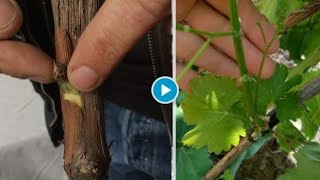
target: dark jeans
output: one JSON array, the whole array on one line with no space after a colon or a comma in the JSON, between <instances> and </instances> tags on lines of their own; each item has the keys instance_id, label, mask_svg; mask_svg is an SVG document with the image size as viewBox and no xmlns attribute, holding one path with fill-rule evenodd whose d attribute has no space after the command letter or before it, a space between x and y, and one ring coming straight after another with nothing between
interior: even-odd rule
<instances>
[{"instance_id":1,"label":"dark jeans","mask_svg":"<svg viewBox=\"0 0 320 180\"><path fill-rule=\"evenodd\" d=\"M107 139L112 160L110 165L109 174L110 180L147 180L151 179L158 180L171 180L171 148L168 135L165 124L162 122L137 113L110 102L105 102L105 116L108 121L106 122Z\"/></svg>"}]
</instances>

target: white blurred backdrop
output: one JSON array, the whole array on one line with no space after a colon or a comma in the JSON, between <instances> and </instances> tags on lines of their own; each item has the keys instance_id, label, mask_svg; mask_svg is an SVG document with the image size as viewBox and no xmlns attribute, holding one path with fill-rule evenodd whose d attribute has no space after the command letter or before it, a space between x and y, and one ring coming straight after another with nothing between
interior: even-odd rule
<instances>
[{"instance_id":1,"label":"white blurred backdrop","mask_svg":"<svg viewBox=\"0 0 320 180\"><path fill-rule=\"evenodd\" d=\"M56 148L52 145L46 127L44 117L44 103L41 97L34 90L30 81L26 80L19 80L0 74L0 180L62 180L67 179L63 169L63 145Z\"/></svg>"}]
</instances>

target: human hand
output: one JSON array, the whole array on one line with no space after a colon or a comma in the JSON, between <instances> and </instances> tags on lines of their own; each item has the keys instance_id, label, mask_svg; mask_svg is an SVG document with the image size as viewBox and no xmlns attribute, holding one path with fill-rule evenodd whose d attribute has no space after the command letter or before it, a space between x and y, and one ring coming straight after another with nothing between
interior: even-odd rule
<instances>
[{"instance_id":1,"label":"human hand","mask_svg":"<svg viewBox=\"0 0 320 180\"><path fill-rule=\"evenodd\" d=\"M206 0L177 0L177 22L182 21L193 28L214 33L217 32L230 32L231 28L230 23L228 18L229 16L228 1ZM241 20L241 24L243 32L243 45L248 71L254 75L258 75L261 59L265 46L261 31L256 23L259 22L265 34L266 42L270 42L274 35L275 31L270 23L257 10L251 0L239 0L239 15ZM235 78L239 78L240 74L237 66L232 37L222 37L214 40L208 48L197 61L195 65L203 69L218 75L227 76ZM204 38L194 34L185 32L177 31L177 59L187 63L194 55L205 41ZM262 78L269 78L273 73L275 67L271 59L267 56L262 71ZM189 89L188 82L199 74L197 72L190 70L179 83L180 88L185 89ZM267 53L273 53L277 51L279 47L279 39L276 39ZM179 73L184 67L183 63L177 61L177 73Z\"/></svg>"},{"instance_id":2,"label":"human hand","mask_svg":"<svg viewBox=\"0 0 320 180\"><path fill-rule=\"evenodd\" d=\"M21 10L16 1L12 0L0 0L0 73L6 74L14 77L23 79L28 78L40 82L45 83L49 83L54 81L52 76L53 64L53 60L47 55L31 45L20 42L13 41L7 40L16 34L20 28L22 24L23 19Z\"/></svg>"},{"instance_id":3,"label":"human hand","mask_svg":"<svg viewBox=\"0 0 320 180\"><path fill-rule=\"evenodd\" d=\"M158 21L171 13L171 0L154 0L150 1L144 0L130 0L114 1L110 0L105 2L95 17L84 31L79 40L68 66L68 77L71 84L81 91L90 91L96 88L106 79L113 69L120 61L122 58L136 42L141 37ZM15 34L21 26L22 18L22 13L16 2L12 0L0 0L0 37L3 41L0 42L0 72L9 75L20 78L28 78L42 82L53 82L52 76L53 60L38 49L26 44L19 42L8 41L7 39ZM12 20L12 14L16 14L14 20ZM6 25L9 21L11 25Z\"/></svg>"}]
</instances>

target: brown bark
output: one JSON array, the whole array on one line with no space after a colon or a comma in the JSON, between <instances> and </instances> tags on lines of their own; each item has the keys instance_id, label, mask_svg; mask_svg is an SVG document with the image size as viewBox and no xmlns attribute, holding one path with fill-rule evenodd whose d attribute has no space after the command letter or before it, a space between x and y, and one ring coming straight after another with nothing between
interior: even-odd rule
<instances>
[{"instance_id":1,"label":"brown bark","mask_svg":"<svg viewBox=\"0 0 320 180\"><path fill-rule=\"evenodd\" d=\"M284 23L285 23L286 30L287 30L301 22L307 18L313 15L318 12L319 12L320 6L320 0L311 0L308 5L307 4L304 8L294 12L289 15L286 19Z\"/></svg>"},{"instance_id":2,"label":"brown bark","mask_svg":"<svg viewBox=\"0 0 320 180\"><path fill-rule=\"evenodd\" d=\"M96 13L101 4L99 0L76 0L72 1L64 0L52 0L52 5L55 23L56 39L56 56L55 77L60 86L61 101L63 116L63 125L65 134L64 141L65 148L64 153L64 167L69 179L76 180L88 180L94 179L103 180L107 179L107 174L110 158L106 143L102 99L99 94L98 90L88 93L82 93L78 92L70 86L67 81L66 70L67 64L71 57L73 50L81 33L85 28ZM66 98L66 93L70 93L79 98L80 105L71 100Z\"/></svg>"},{"instance_id":3,"label":"brown bark","mask_svg":"<svg viewBox=\"0 0 320 180\"><path fill-rule=\"evenodd\" d=\"M203 180L213 180L217 178L230 164L235 158L236 158L249 147L252 143L253 142L250 142L248 137L244 137L240 142L239 145L238 145L230 150L218 163L214 165L212 169L210 169L207 173L202 179Z\"/></svg>"}]
</instances>

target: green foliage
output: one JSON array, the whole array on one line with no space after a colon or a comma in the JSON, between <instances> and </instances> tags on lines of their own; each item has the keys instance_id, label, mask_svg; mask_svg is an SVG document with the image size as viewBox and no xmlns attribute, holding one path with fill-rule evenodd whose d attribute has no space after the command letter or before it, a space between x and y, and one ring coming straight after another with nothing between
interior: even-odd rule
<instances>
[{"instance_id":1,"label":"green foliage","mask_svg":"<svg viewBox=\"0 0 320 180\"><path fill-rule=\"evenodd\" d=\"M320 162L320 144L313 142L305 144L303 148L299 151L302 153L307 157L312 160Z\"/></svg>"},{"instance_id":2,"label":"green foliage","mask_svg":"<svg viewBox=\"0 0 320 180\"><path fill-rule=\"evenodd\" d=\"M304 103L303 111L301 116L300 119L302 123L302 130L301 130L306 137L310 140L311 140L315 137L316 133L317 132L320 125L320 96L318 95L309 100ZM314 70L308 72L303 75L303 79L302 83L295 89L299 89L314 79L320 76L320 70Z\"/></svg>"},{"instance_id":3,"label":"green foliage","mask_svg":"<svg viewBox=\"0 0 320 180\"><path fill-rule=\"evenodd\" d=\"M212 167L212 163L210 162L209 155L206 149L207 148L197 149L193 149L191 148L179 147L176 152L177 154L177 180L197 180L201 179L202 175L203 177L207 171Z\"/></svg>"},{"instance_id":4,"label":"green foliage","mask_svg":"<svg viewBox=\"0 0 320 180\"><path fill-rule=\"evenodd\" d=\"M186 124L183 119L183 112L181 108L182 107L177 107L176 110L176 128L177 126L176 135L176 148L179 148L184 146L182 142L182 139L185 134L193 128L193 126L189 125Z\"/></svg>"},{"instance_id":5,"label":"green foliage","mask_svg":"<svg viewBox=\"0 0 320 180\"><path fill-rule=\"evenodd\" d=\"M291 58L297 62L300 62L302 57L306 57L310 55L314 50L320 47L320 38L319 34L320 26L320 14L319 14L307 19L298 25L289 29L287 33L281 36L281 48L289 50ZM281 28L286 17L291 13L298 10L303 8L309 1L297 0L259 0L256 5L262 14L264 14L271 23L276 24Z\"/></svg>"},{"instance_id":6,"label":"green foliage","mask_svg":"<svg viewBox=\"0 0 320 180\"><path fill-rule=\"evenodd\" d=\"M177 129L176 133L177 139L177 149L176 153L177 161L177 180L197 180L201 179L201 177L205 175L205 174L212 166L212 162L209 158L209 154L206 148L199 149L195 149L183 146L183 144L181 143L183 135L191 129L192 127L185 124L183 120L183 113L181 108L177 106L177 115L176 113L177 119Z\"/></svg>"},{"instance_id":7,"label":"green foliage","mask_svg":"<svg viewBox=\"0 0 320 180\"><path fill-rule=\"evenodd\" d=\"M270 22L276 24L281 25L285 19L290 13L294 11L302 8L305 3L301 1L297 0L258 0L256 4L257 7L262 14L265 15Z\"/></svg>"},{"instance_id":8,"label":"green foliage","mask_svg":"<svg viewBox=\"0 0 320 180\"><path fill-rule=\"evenodd\" d=\"M293 179L313 179L320 176L313 168L320 168L320 144L312 142L320 126L320 95L314 97L306 102L301 102L300 91L305 84L320 75L320 70L309 70L320 61L320 13L289 29L286 34L281 36L281 47L288 50L292 59L298 64L292 69L277 64L275 73L270 79L260 80L242 72L242 80L249 78L240 85L234 80L228 78L215 76L209 73L194 79L190 84L191 93L184 93L181 103L182 109L178 108L177 129L177 157L179 157L177 165L178 179L196 180L202 177L212 164L208 158L208 152L217 154L230 150L232 146L237 146L241 137L253 134L263 135L265 129L269 130L269 136L258 136L260 139L238 157L232 163L220 178L228 180L234 178L236 172L242 161L253 156L271 135L275 136L284 152L300 151L294 155L298 161L298 167L290 170L278 179L280 180ZM259 0L256 4L261 12L272 22L283 28L284 20L290 13L303 7L309 1L297 0ZM265 117L271 108L275 108L279 122L272 131L268 127L269 122ZM236 39L237 14L232 13L234 35ZM255 89L257 94L255 102L248 101L248 97L254 97ZM191 30L197 35L202 31ZM252 113L249 107L254 106ZM241 48L235 48L238 53Z\"/></svg>"},{"instance_id":9,"label":"green foliage","mask_svg":"<svg viewBox=\"0 0 320 180\"><path fill-rule=\"evenodd\" d=\"M315 49L308 57L307 55L307 59L303 61L298 65L292 69L291 70L289 74L289 77L292 77L296 75L300 75L305 74L303 73L307 71L308 67L309 68L316 65L320 60L320 48L317 49Z\"/></svg>"},{"instance_id":10,"label":"green foliage","mask_svg":"<svg viewBox=\"0 0 320 180\"><path fill-rule=\"evenodd\" d=\"M280 180L302 180L300 179L307 180L314 180L319 178L320 177L320 173L319 168L320 170L320 164L319 157L320 149L319 144L313 144L315 145L304 146L299 152L294 155L297 161L297 166L298 167L287 170L288 171L277 179ZM310 153L310 150L313 155L310 159L310 155L306 155L306 152Z\"/></svg>"},{"instance_id":11,"label":"green foliage","mask_svg":"<svg viewBox=\"0 0 320 180\"><path fill-rule=\"evenodd\" d=\"M233 177L232 173L230 169L226 169L223 174L219 179L224 180L233 180L234 179L234 175Z\"/></svg>"},{"instance_id":12,"label":"green foliage","mask_svg":"<svg viewBox=\"0 0 320 180\"><path fill-rule=\"evenodd\" d=\"M268 107L271 103L275 103L279 102L280 98L281 98L294 87L299 84L301 83L301 77L299 76L295 76L288 80L287 79L288 74L288 70L285 66L279 65L276 66L276 71L272 77L270 79L261 81L261 83L259 87L258 97L256 105L257 105L257 112L263 115L266 113Z\"/></svg>"},{"instance_id":13,"label":"green foliage","mask_svg":"<svg viewBox=\"0 0 320 180\"><path fill-rule=\"evenodd\" d=\"M208 146L208 151L218 154L222 151L228 151L232 145L236 146L239 142L240 136L245 136L246 133L241 120L245 118L240 115L242 114L236 114L231 111L231 107L241 99L241 93L235 81L227 78L218 77L208 74L193 80L190 85L193 93L187 93L183 102L182 101L182 106L184 113L185 122L196 126L183 137L183 142L184 144L198 148Z\"/></svg>"},{"instance_id":14,"label":"green foliage","mask_svg":"<svg viewBox=\"0 0 320 180\"><path fill-rule=\"evenodd\" d=\"M308 25L307 31L305 34L303 41L301 45L301 54L307 56L313 52L314 50L319 48L320 46L320 38L319 34L320 28L320 14L308 19L305 23L307 27Z\"/></svg>"},{"instance_id":15,"label":"green foliage","mask_svg":"<svg viewBox=\"0 0 320 180\"><path fill-rule=\"evenodd\" d=\"M320 124L320 97L319 95L309 100L305 103L305 108L303 112L303 114L301 118L302 124L302 131L308 139L312 140L315 136L319 128Z\"/></svg>"},{"instance_id":16,"label":"green foliage","mask_svg":"<svg viewBox=\"0 0 320 180\"><path fill-rule=\"evenodd\" d=\"M296 26L290 29L285 35L281 36L281 46L283 49L287 49L290 53L290 57L297 63L304 60L304 58L308 57L313 52L320 47L320 37L318 34L320 30L320 14L308 19Z\"/></svg>"},{"instance_id":17,"label":"green foliage","mask_svg":"<svg viewBox=\"0 0 320 180\"><path fill-rule=\"evenodd\" d=\"M284 97L280 99L276 102L276 106L277 116L279 120L284 121L294 120L295 121L296 119L301 117L302 111L302 106L300 103L299 96L297 92L292 92L294 93L289 93L284 96Z\"/></svg>"},{"instance_id":18,"label":"green foliage","mask_svg":"<svg viewBox=\"0 0 320 180\"><path fill-rule=\"evenodd\" d=\"M289 152L294 151L305 142L305 138L301 132L289 121L285 121L278 124L275 131L275 134L278 140L280 146L284 151Z\"/></svg>"}]
</instances>

